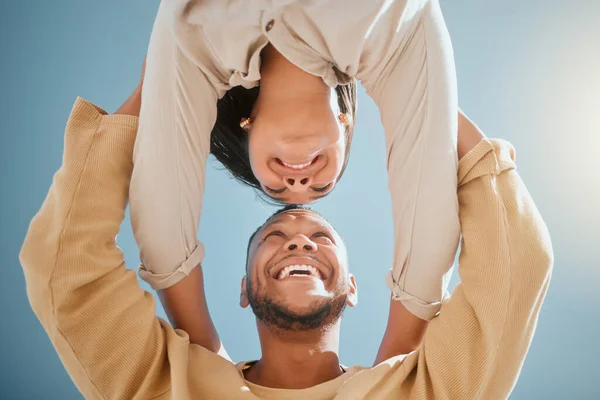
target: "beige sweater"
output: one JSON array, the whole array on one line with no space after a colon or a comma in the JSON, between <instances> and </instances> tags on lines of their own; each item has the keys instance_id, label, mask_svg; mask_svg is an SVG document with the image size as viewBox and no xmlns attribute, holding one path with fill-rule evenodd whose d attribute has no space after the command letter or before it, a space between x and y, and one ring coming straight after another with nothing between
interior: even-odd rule
<instances>
[{"instance_id":1,"label":"beige sweater","mask_svg":"<svg viewBox=\"0 0 600 400\"><path fill-rule=\"evenodd\" d=\"M461 226L463 237L459 266L461 282L443 305L439 316L431 321L420 349L406 356L394 357L372 368L353 367L337 379L303 390L270 389L247 383L240 371L243 364L236 365L197 345L190 344L187 334L155 316L155 299L139 287L134 271L126 269L123 256L115 242L126 207L137 118L120 115L110 115L79 98L75 105L66 129L64 159L41 209L32 222L21 253L29 299L72 379L86 398L109 399L299 399L505 399L514 385L532 338L541 305L549 282L552 265L552 251L548 232L533 202L515 169L513 148L506 142L484 140L460 161L458 178Z\"/></svg>"}]
</instances>

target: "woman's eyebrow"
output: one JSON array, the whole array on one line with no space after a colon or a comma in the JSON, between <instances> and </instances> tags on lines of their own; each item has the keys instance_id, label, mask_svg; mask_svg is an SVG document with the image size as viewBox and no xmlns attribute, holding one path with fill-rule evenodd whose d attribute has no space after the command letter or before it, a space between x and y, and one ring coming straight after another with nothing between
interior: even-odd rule
<instances>
[{"instance_id":1,"label":"woman's eyebrow","mask_svg":"<svg viewBox=\"0 0 600 400\"><path fill-rule=\"evenodd\" d=\"M311 202L312 201L315 201L320 199L324 197L328 194L330 193L329 192L319 195L310 197Z\"/></svg>"}]
</instances>

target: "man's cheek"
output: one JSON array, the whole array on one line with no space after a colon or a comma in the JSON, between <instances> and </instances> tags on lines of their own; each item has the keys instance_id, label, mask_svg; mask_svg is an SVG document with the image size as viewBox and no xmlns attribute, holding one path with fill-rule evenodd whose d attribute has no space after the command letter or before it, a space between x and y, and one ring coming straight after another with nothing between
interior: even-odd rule
<instances>
[{"instance_id":1,"label":"man's cheek","mask_svg":"<svg viewBox=\"0 0 600 400\"><path fill-rule=\"evenodd\" d=\"M264 243L258 250L256 254L255 261L254 265L261 271L265 272L264 270L269 267L271 262L273 261L275 256L276 256L278 247L272 244L268 243Z\"/></svg>"},{"instance_id":2,"label":"man's cheek","mask_svg":"<svg viewBox=\"0 0 600 400\"><path fill-rule=\"evenodd\" d=\"M265 245L264 254L265 261L275 261L276 257L277 254L280 248L281 247L279 243L274 243L272 242Z\"/></svg>"}]
</instances>

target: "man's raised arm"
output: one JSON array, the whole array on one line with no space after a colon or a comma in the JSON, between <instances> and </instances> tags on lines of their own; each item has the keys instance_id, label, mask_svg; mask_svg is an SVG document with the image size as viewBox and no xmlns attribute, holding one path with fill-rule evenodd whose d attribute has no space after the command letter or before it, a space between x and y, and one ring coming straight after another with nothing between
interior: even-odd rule
<instances>
[{"instance_id":1,"label":"man's raised arm","mask_svg":"<svg viewBox=\"0 0 600 400\"><path fill-rule=\"evenodd\" d=\"M137 127L137 118L132 110L139 112L139 99L134 94L119 111L121 115L109 115L81 98L76 101L66 128L63 162L55 177L41 209L31 222L20 256L25 275L30 302L75 384L86 398L155 398L171 389L169 357L175 348L187 349L187 338L175 333L169 325L155 317L155 304L152 296L140 288L134 272L125 268L123 256L115 241L126 208L132 164L132 153Z\"/></svg>"},{"instance_id":2,"label":"man's raised arm","mask_svg":"<svg viewBox=\"0 0 600 400\"><path fill-rule=\"evenodd\" d=\"M475 125L461 115L458 134L459 156L463 156L459 163L458 190L462 239L459 267L460 282L454 290L450 299L443 304L439 316L430 322L418 357L415 381L421 388L426 387L429 397L438 399L506 399L514 386L534 333L539 313L550 279L553 257L549 233L531 197L516 171L514 150L508 142L484 139Z\"/></svg>"}]
</instances>

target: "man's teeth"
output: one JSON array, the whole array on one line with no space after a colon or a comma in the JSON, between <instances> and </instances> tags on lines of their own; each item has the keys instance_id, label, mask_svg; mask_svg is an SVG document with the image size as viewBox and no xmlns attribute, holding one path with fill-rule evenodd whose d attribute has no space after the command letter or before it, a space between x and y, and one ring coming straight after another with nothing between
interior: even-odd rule
<instances>
[{"instance_id":1,"label":"man's teeth","mask_svg":"<svg viewBox=\"0 0 600 400\"><path fill-rule=\"evenodd\" d=\"M302 164L289 164L283 161L282 160L282 164L287 167L289 168L296 169L302 169L307 167L311 165L312 163L312 161Z\"/></svg>"},{"instance_id":2,"label":"man's teeth","mask_svg":"<svg viewBox=\"0 0 600 400\"><path fill-rule=\"evenodd\" d=\"M284 268L278 273L277 279L283 279L289 276L312 276L320 279L320 274L317 268L309 265L292 265ZM303 271L303 272L295 274L294 272L299 272L299 271ZM304 274L304 271L309 272Z\"/></svg>"}]
</instances>

